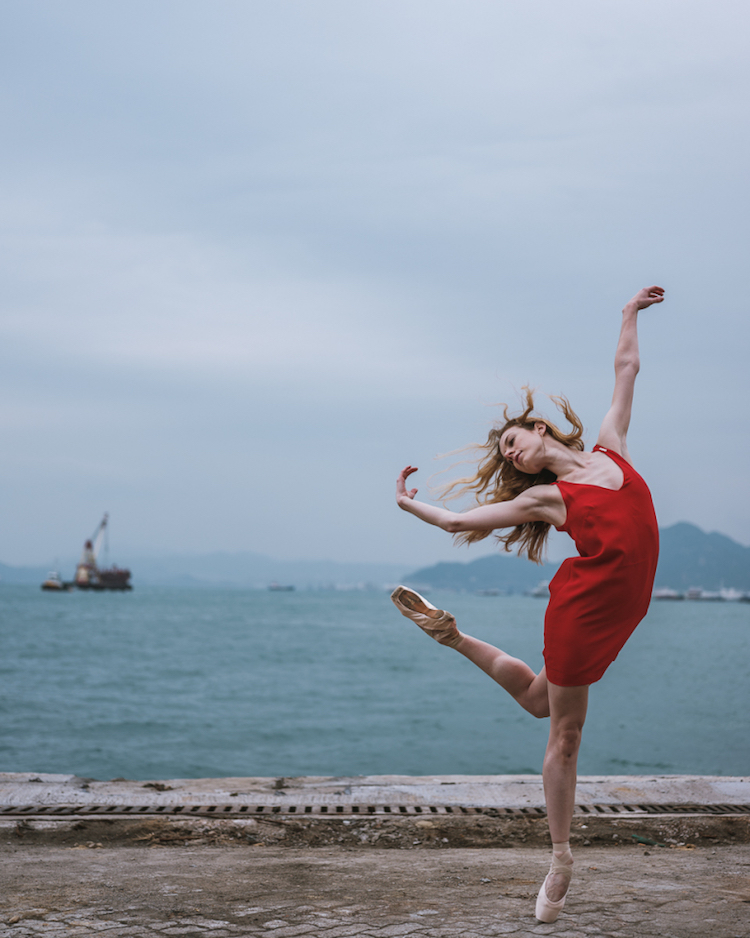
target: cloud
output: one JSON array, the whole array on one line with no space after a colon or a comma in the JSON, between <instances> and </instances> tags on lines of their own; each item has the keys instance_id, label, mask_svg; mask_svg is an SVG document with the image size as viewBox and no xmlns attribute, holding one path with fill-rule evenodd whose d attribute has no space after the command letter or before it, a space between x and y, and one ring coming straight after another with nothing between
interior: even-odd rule
<instances>
[{"instance_id":1,"label":"cloud","mask_svg":"<svg viewBox=\"0 0 750 938\"><path fill-rule=\"evenodd\" d=\"M663 282L670 299L642 323L643 359L631 443L663 505L663 523L687 519L747 541L749 517L736 506L740 481L706 487L717 472L715 450L684 453L695 427L719 427L722 474L747 462L746 178L746 9L732 4L656 3L499 5L493 2L281 2L270 4L171 2L114 6L76 0L65 5L29 0L4 5L4 119L9 144L1 157L2 377L8 547L3 559L39 559L40 544L64 540L82 515L118 506L127 519L121 535L138 548L157 519L162 546L268 548L289 556L325 556L428 561L451 555L444 534L394 522L384 506L401 460L428 466L433 455L482 436L491 417L485 403L507 399L526 381L552 392L567 391L593 433L608 404L618 308L643 283Z\"/></svg>"}]
</instances>

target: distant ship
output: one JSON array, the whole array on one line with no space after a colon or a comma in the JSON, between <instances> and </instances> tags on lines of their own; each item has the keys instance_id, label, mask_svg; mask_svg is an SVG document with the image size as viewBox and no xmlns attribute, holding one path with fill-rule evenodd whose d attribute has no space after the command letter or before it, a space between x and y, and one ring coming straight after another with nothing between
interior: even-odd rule
<instances>
[{"instance_id":1,"label":"distant ship","mask_svg":"<svg viewBox=\"0 0 750 938\"><path fill-rule=\"evenodd\" d=\"M717 591L708 591L698 587L692 587L683 593L667 587L655 589L652 594L652 599L659 600L678 600L705 601L746 602L750 602L750 593L731 588L723 588Z\"/></svg>"},{"instance_id":2,"label":"distant ship","mask_svg":"<svg viewBox=\"0 0 750 938\"><path fill-rule=\"evenodd\" d=\"M549 582L545 580L540 582L537 586L532 589L525 592L526 595L538 598L548 599L550 597Z\"/></svg>"},{"instance_id":3,"label":"distant ship","mask_svg":"<svg viewBox=\"0 0 750 938\"><path fill-rule=\"evenodd\" d=\"M652 595L652 599L657 600L681 601L685 598L684 594L668 587L661 587L653 590Z\"/></svg>"},{"instance_id":4,"label":"distant ship","mask_svg":"<svg viewBox=\"0 0 750 938\"><path fill-rule=\"evenodd\" d=\"M71 583L63 582L58 571L52 571L48 573L47 577L41 586L41 589L47 591L54 591L58 592L63 591L70 591L73 587Z\"/></svg>"},{"instance_id":5,"label":"distant ship","mask_svg":"<svg viewBox=\"0 0 750 938\"><path fill-rule=\"evenodd\" d=\"M83 551L72 582L63 582L58 573L51 573L40 588L49 591L62 591L74 588L83 590L104 591L127 591L132 589L130 582L131 574L129 570L114 565L104 568L98 566L97 559L104 540L108 522L108 514L105 513L101 522L90 539L85 541Z\"/></svg>"},{"instance_id":6,"label":"distant ship","mask_svg":"<svg viewBox=\"0 0 750 938\"><path fill-rule=\"evenodd\" d=\"M285 585L274 581L268 587L268 591L283 592L287 592L294 591L295 589L294 585Z\"/></svg>"}]
</instances>

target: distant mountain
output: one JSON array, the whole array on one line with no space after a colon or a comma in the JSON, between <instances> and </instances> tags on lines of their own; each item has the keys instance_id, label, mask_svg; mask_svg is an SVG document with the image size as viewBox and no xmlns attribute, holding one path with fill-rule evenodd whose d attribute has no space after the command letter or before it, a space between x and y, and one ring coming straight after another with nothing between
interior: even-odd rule
<instances>
[{"instance_id":1,"label":"distant mountain","mask_svg":"<svg viewBox=\"0 0 750 938\"><path fill-rule=\"evenodd\" d=\"M0 563L0 583L5 583L18 585L23 584L30 584L41 585L47 575L50 571L50 567L16 567Z\"/></svg>"},{"instance_id":2,"label":"distant mountain","mask_svg":"<svg viewBox=\"0 0 750 938\"><path fill-rule=\"evenodd\" d=\"M231 586L249 588L264 588L274 581L300 589L337 587L350 588L369 584L378 588L400 582L437 588L471 591L490 589L521 592L552 578L560 564L554 563L539 566L521 558L499 552L468 562L441 563L409 572L405 565L391 564L346 563L330 561L284 561L251 552L222 553L218 552L201 555L128 556L117 559L132 570L134 585L167 585L187 587ZM661 530L661 554L655 585L683 590L693 586L715 591L723 586L750 591L750 549L721 534L708 534L692 524L680 523ZM0 563L0 583L41 585L49 567L15 567ZM76 561L61 564L60 571L64 579L72 579Z\"/></svg>"},{"instance_id":3,"label":"distant mountain","mask_svg":"<svg viewBox=\"0 0 750 938\"><path fill-rule=\"evenodd\" d=\"M352 563L329 561L285 561L250 552L217 552L198 556L132 557L133 583L140 582L146 584L211 586L230 585L251 588L264 588L274 582L302 589L308 588L353 587L369 584L377 586L398 582L408 568L402 564L388 564Z\"/></svg>"},{"instance_id":4,"label":"distant mountain","mask_svg":"<svg viewBox=\"0 0 750 938\"><path fill-rule=\"evenodd\" d=\"M558 568L559 563L538 565L524 559L504 552L479 558L473 561L465 562L441 563L417 570L407 575L405 583L419 589L420 585L440 589L447 589L459 591L474 591L496 589L508 592L521 592L533 588L544 580L550 580Z\"/></svg>"},{"instance_id":5,"label":"distant mountain","mask_svg":"<svg viewBox=\"0 0 750 938\"><path fill-rule=\"evenodd\" d=\"M121 559L121 563L132 570L134 587L141 585L164 585L184 587L208 587L225 586L251 588L264 588L274 582L299 588L351 588L371 585L378 588L401 581L408 567L402 564L377 564L324 561L285 561L250 552L223 553L217 552L203 555L128 556ZM29 584L40 585L47 575L49 567L15 567L0 563L0 582L11 584ZM62 579L72 579L76 562L71 561L60 565Z\"/></svg>"},{"instance_id":6,"label":"distant mountain","mask_svg":"<svg viewBox=\"0 0 750 938\"><path fill-rule=\"evenodd\" d=\"M655 586L683 590L695 585L709 591L731 586L741 590L750 590L750 549L721 534L715 533L707 534L695 525L683 522L660 530L661 550ZM468 562L444 563L419 569L407 575L405 582L419 589L420 584L431 587L464 591L495 589L519 592L532 588L542 580L550 580L560 564L536 565L525 559L503 553L499 553Z\"/></svg>"},{"instance_id":7,"label":"distant mountain","mask_svg":"<svg viewBox=\"0 0 750 938\"><path fill-rule=\"evenodd\" d=\"M656 579L656 586L683 590L693 586L709 590L717 590L724 587L750 591L750 547L746 547L720 533L706 533L694 525L682 522L661 530L661 553Z\"/></svg>"}]
</instances>

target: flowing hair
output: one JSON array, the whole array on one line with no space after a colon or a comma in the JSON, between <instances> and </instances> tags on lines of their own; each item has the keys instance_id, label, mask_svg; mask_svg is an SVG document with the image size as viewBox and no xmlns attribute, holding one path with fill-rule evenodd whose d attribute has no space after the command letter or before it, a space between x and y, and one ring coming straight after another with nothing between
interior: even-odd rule
<instances>
[{"instance_id":1,"label":"flowing hair","mask_svg":"<svg viewBox=\"0 0 750 938\"><path fill-rule=\"evenodd\" d=\"M566 434L545 418L533 415L534 405L533 390L524 385L525 408L518 416L510 416L508 406L503 404L503 423L498 422L490 431L486 443L470 445L467 449L478 451L480 455L476 473L471 477L457 479L441 488L440 499L449 501L467 494L473 495L478 506L512 500L532 486L553 483L557 477L549 469L543 469L536 475L525 474L502 456L500 449L500 441L503 433L512 426L533 429L536 423L545 423L545 433L566 446L581 452L584 448L582 423L565 396L549 396L574 430ZM508 553L517 544L519 556L525 555L535 563L542 563L544 549L551 525L542 521L531 521L515 526L509 533L494 535ZM491 532L487 530L470 530L453 535L457 544L469 544L486 538Z\"/></svg>"}]
</instances>

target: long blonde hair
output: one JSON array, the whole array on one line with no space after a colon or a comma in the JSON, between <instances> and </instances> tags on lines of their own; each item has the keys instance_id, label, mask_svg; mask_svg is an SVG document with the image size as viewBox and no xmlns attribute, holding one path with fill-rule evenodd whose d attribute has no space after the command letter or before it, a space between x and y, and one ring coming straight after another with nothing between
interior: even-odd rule
<instances>
[{"instance_id":1,"label":"long blonde hair","mask_svg":"<svg viewBox=\"0 0 750 938\"><path fill-rule=\"evenodd\" d=\"M524 386L525 408L518 416L510 417L508 405L503 405L503 423L497 422L489 432L487 442L466 447L481 453L475 476L458 479L443 487L440 498L450 500L471 493L479 506L513 499L532 486L553 483L557 478L550 470L544 469L534 476L523 473L501 455L500 441L504 431L514 426L532 429L536 423L545 423L545 433L568 447L580 451L584 449L582 423L564 396L549 396L573 428L572 432L565 434L555 425L543 417L534 415L533 389ZM544 549L551 525L541 520L516 525L509 533L495 536L508 553L517 543L519 556L525 554L535 563L542 563ZM474 530L457 533L454 537L457 544L469 544L486 538L491 532L486 530Z\"/></svg>"}]
</instances>

